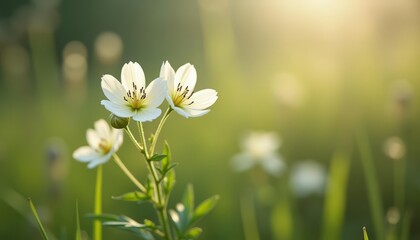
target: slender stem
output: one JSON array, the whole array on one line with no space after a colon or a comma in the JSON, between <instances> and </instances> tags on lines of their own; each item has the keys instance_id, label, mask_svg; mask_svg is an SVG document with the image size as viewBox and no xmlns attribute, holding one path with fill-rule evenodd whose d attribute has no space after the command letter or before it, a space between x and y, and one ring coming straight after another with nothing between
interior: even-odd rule
<instances>
[{"instance_id":1,"label":"slender stem","mask_svg":"<svg viewBox=\"0 0 420 240\"><path fill-rule=\"evenodd\" d=\"M115 152L113 155L113 157L115 162L121 169L132 182L144 193L148 192L147 191L145 187L137 180L127 168Z\"/></svg>"},{"instance_id":2,"label":"slender stem","mask_svg":"<svg viewBox=\"0 0 420 240\"><path fill-rule=\"evenodd\" d=\"M152 161L149 161L149 159L146 159L147 165L150 172L152 176L156 191L155 189L156 196L155 196L157 204L155 204L155 207L158 212L158 215L161 223L163 227L164 234L166 239L171 240L172 236L169 227L167 211L167 199L164 198L158 176L154 165Z\"/></svg>"},{"instance_id":3,"label":"slender stem","mask_svg":"<svg viewBox=\"0 0 420 240\"><path fill-rule=\"evenodd\" d=\"M406 160L404 157L403 158L395 160L394 171L394 203L401 215L405 214L404 213L405 184Z\"/></svg>"},{"instance_id":4,"label":"slender stem","mask_svg":"<svg viewBox=\"0 0 420 240\"><path fill-rule=\"evenodd\" d=\"M143 151L146 158L148 160L150 159L149 154L147 150L147 144L145 136L143 127L141 122L137 122L137 125L139 130L142 143L143 147L144 147L144 151Z\"/></svg>"},{"instance_id":5,"label":"slender stem","mask_svg":"<svg viewBox=\"0 0 420 240\"><path fill-rule=\"evenodd\" d=\"M253 197L252 195L248 193L241 198L240 205L240 209L243 227L245 238L247 240L260 240L259 236L257 223L254 204Z\"/></svg>"},{"instance_id":6,"label":"slender stem","mask_svg":"<svg viewBox=\"0 0 420 240\"><path fill-rule=\"evenodd\" d=\"M168 118L170 113L172 112L172 108L168 107L168 108L165 113L161 120L153 137L153 139L152 144L150 148L150 155L153 156L157 140L162 129L164 124Z\"/></svg>"},{"instance_id":7,"label":"slender stem","mask_svg":"<svg viewBox=\"0 0 420 240\"><path fill-rule=\"evenodd\" d=\"M369 201L371 210L371 214L374 226L375 231L376 239L385 239L384 222L383 224L384 219L383 206L379 186L377 179L376 170L373 159L367 134L361 130L360 130L357 141L359 146L360 155L365 177L367 188Z\"/></svg>"},{"instance_id":8,"label":"slender stem","mask_svg":"<svg viewBox=\"0 0 420 240\"><path fill-rule=\"evenodd\" d=\"M102 165L97 166L97 174L95 191L94 210L94 214L99 216L102 212L102 175L103 171L102 169ZM101 240L102 238L102 225L100 221L95 219L93 228L94 236L94 240Z\"/></svg>"},{"instance_id":9,"label":"slender stem","mask_svg":"<svg viewBox=\"0 0 420 240\"><path fill-rule=\"evenodd\" d=\"M158 213L158 216L163 228L164 235L166 240L172 240L172 234L170 230L169 225L167 211L167 198L164 197L157 172L155 167L152 161L150 161L150 157L153 156L156 142L158 139L159 134L171 110L169 108L166 112L157 128L155 136L153 138L151 148L149 153L147 149L146 141L143 127L141 122L138 122L138 126L145 151L142 151L145 157L148 168L152 176L155 187L155 207Z\"/></svg>"},{"instance_id":10,"label":"slender stem","mask_svg":"<svg viewBox=\"0 0 420 240\"><path fill-rule=\"evenodd\" d=\"M142 146L141 146L135 138L134 136L127 125L125 129L126 132L136 147L141 151L143 151L144 150Z\"/></svg>"}]
</instances>

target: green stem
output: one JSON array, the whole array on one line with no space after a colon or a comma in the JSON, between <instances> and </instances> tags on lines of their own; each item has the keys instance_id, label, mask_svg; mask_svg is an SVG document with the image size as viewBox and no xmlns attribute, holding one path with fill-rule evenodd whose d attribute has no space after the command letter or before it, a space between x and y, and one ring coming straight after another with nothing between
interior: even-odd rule
<instances>
[{"instance_id":1,"label":"green stem","mask_svg":"<svg viewBox=\"0 0 420 240\"><path fill-rule=\"evenodd\" d=\"M170 113L172 112L172 108L168 107L168 108L165 113L161 120L153 137L153 140L150 149L150 156L153 156L157 140L162 129L164 124L168 118Z\"/></svg>"},{"instance_id":2,"label":"green stem","mask_svg":"<svg viewBox=\"0 0 420 240\"><path fill-rule=\"evenodd\" d=\"M28 201L33 214L35 217L44 240L48 240L49 239L46 231L40 219L36 209L31 199L29 197Z\"/></svg>"},{"instance_id":3,"label":"green stem","mask_svg":"<svg viewBox=\"0 0 420 240\"><path fill-rule=\"evenodd\" d=\"M254 204L253 198L251 194L247 194L247 196L242 197L241 201L240 202L240 208L243 227L245 238L245 240L260 240L259 236L257 223Z\"/></svg>"},{"instance_id":4,"label":"green stem","mask_svg":"<svg viewBox=\"0 0 420 240\"><path fill-rule=\"evenodd\" d=\"M394 203L400 213L403 214L404 212L404 208L405 188L405 178L406 164L404 156L403 158L395 160L394 171L394 199L395 203Z\"/></svg>"},{"instance_id":5,"label":"green stem","mask_svg":"<svg viewBox=\"0 0 420 240\"><path fill-rule=\"evenodd\" d=\"M145 150L143 148L138 142L135 138L134 136L127 125L125 129L125 130L127 134L130 138L136 147L141 151Z\"/></svg>"},{"instance_id":6,"label":"green stem","mask_svg":"<svg viewBox=\"0 0 420 240\"><path fill-rule=\"evenodd\" d=\"M376 239L385 239L384 222L383 204L381 199L379 185L377 181L376 170L373 160L368 139L368 137L365 132L359 132L357 142L358 142L362 165L364 172L367 188L372 217L375 230Z\"/></svg>"},{"instance_id":7,"label":"green stem","mask_svg":"<svg viewBox=\"0 0 420 240\"><path fill-rule=\"evenodd\" d=\"M147 150L147 144L145 136L143 127L141 122L137 122L137 125L139 130L142 143L143 147L144 147L144 151L143 151L146 158L148 160L150 159L149 154Z\"/></svg>"},{"instance_id":8,"label":"green stem","mask_svg":"<svg viewBox=\"0 0 420 240\"><path fill-rule=\"evenodd\" d=\"M161 224L162 224L165 237L167 240L171 240L172 236L169 227L168 217L167 212L167 199L164 198L158 176L154 165L153 162L146 158L147 165L149 170L152 175L156 191L155 190L156 195L155 198L157 198L156 201L155 207L158 212L158 214Z\"/></svg>"},{"instance_id":9,"label":"green stem","mask_svg":"<svg viewBox=\"0 0 420 240\"><path fill-rule=\"evenodd\" d=\"M95 190L94 210L94 214L99 216L102 212L102 174L103 170L102 169L102 165L97 166L97 174ZM102 238L102 225L100 221L95 219L93 228L94 236L93 240L101 240Z\"/></svg>"},{"instance_id":10,"label":"green stem","mask_svg":"<svg viewBox=\"0 0 420 240\"><path fill-rule=\"evenodd\" d=\"M115 152L113 155L113 157L115 162L126 175L143 193L147 193L147 191L145 187L139 182L127 168Z\"/></svg>"},{"instance_id":11,"label":"green stem","mask_svg":"<svg viewBox=\"0 0 420 240\"><path fill-rule=\"evenodd\" d=\"M146 162L150 173L151 173L155 187L155 197L154 203L156 211L157 209L159 219L162 225L164 234L166 240L172 240L172 235L169 226L167 211L167 198L164 197L157 172L155 167L152 161L150 161L150 157L153 156L155 144L158 138L160 132L164 123L170 112L169 108L165 114L160 123L158 127L155 135L152 142L151 152L147 151L146 141L143 127L141 122L138 122L138 126L145 151L142 151L146 159Z\"/></svg>"}]
</instances>

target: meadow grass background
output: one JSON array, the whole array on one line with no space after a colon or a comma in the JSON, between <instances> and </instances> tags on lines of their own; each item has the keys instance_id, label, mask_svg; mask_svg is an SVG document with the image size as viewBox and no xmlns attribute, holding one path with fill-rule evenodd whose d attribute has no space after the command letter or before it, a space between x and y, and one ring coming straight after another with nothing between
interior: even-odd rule
<instances>
[{"instance_id":1,"label":"meadow grass background","mask_svg":"<svg viewBox=\"0 0 420 240\"><path fill-rule=\"evenodd\" d=\"M40 210L41 215L49 229L62 239L72 239L75 227L75 203L78 199L81 216L93 210L95 172L71 158L71 153L78 147L85 144L85 131L99 118L107 118L109 114L99 103L104 98L100 85L100 76L110 73L118 78L124 62L137 61L144 68L147 83L158 77L161 63L168 59L175 69L187 62L194 64L198 73L197 89L215 88L220 97L208 115L194 119L185 119L173 113L160 137L169 141L177 168L177 184L171 199L171 206L179 201L187 183L194 183L197 202L217 193L222 197L215 210L199 224L205 229L201 239L245 239L240 208L241 197L250 192L255 198L256 215L261 239L282 239L279 229L289 229L291 239L329 239L325 235L324 195L313 195L303 198L295 197L288 186L290 170L278 178L269 178L260 186L246 173L234 173L230 165L231 157L240 151L240 140L248 131L275 131L282 139L281 153L289 169L296 163L306 159L313 159L330 169L331 161L337 152L344 152L349 161L348 181L343 190L345 201L336 200L344 206L343 223L338 225L340 239L362 239L362 226L367 226L371 239L376 239L363 166L356 140L359 132L368 136L384 216L399 201L405 203L397 229L401 231L402 217L411 214L410 239L420 238L419 191L420 122L418 99L420 88L420 10L418 1L360 1L304 0L294 1L186 0L172 1L112 0L68 1L37 0L1 2L0 7L0 194L0 235L2 239L40 239L41 235L28 219L32 219L25 197L31 197ZM136 219L153 218L151 206L119 202L110 198L135 189L113 162L104 165L104 212L124 214ZM70 41L80 41L86 48L86 73L77 85L69 81L64 69L63 50ZM385 141L392 136L399 136L406 146L404 184L404 191L395 187L395 167L399 164L387 157L383 150ZM105 63L95 53L95 39L106 30L120 35L123 45L122 55L110 63ZM125 143L118 154L139 178L144 180L146 167L125 135ZM106 239L136 239L126 232L104 228ZM81 218L81 228L91 235L91 220ZM274 210L279 202L287 203L280 210L281 219L276 219ZM151 130L157 126L157 121L147 124L146 129ZM383 226L387 231L393 227L383 218Z\"/></svg>"}]
</instances>

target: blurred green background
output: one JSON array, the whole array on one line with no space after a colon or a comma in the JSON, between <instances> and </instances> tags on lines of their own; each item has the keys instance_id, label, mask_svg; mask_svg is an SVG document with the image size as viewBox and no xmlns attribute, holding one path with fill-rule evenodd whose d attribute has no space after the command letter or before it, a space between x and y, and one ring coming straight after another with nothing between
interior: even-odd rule
<instances>
[{"instance_id":1,"label":"blurred green background","mask_svg":"<svg viewBox=\"0 0 420 240\"><path fill-rule=\"evenodd\" d=\"M187 62L194 64L198 73L197 89L212 88L218 90L219 98L209 114L195 119L185 119L174 113L161 135L171 146L177 166L177 182L170 206L179 201L187 183L194 183L197 202L217 193L222 198L213 212L198 224L204 228L202 239L254 239L244 232L256 226L247 226L244 215L254 212L260 239L330 239L325 232L338 231L335 239L362 239L361 227L366 226L372 239L377 239L372 216L363 164L356 137L358 132L367 133L381 202L382 222L388 239L396 239L406 227L411 239L420 239L420 197L419 158L420 120L417 97L420 90L420 3L414 0L364 1L303 0L293 1L267 0L181 0L177 1L109 0L35 0L31 1L16 0L0 2L0 216L0 238L5 239L41 239L24 198L31 197L41 212L41 217L54 234L61 239L72 239L75 227L75 203L78 199L81 215L92 212L95 172L71 158L71 153L78 147L86 144L85 131L99 118L107 118L109 114L99 103L104 97L99 83L102 74L111 74L118 78L123 63L136 60L144 68L147 83L158 77L161 63L167 59L175 69ZM279 153L284 157L288 170L279 178L234 172L231 167L231 157L240 152L240 140L248 131L275 131L283 141ZM348 160L337 178L345 178L338 188L342 197L327 203L327 195L340 194L332 190L303 197L295 196L288 183L294 164L310 158L321 164L329 173L337 154ZM140 221L145 218L155 218L149 206L119 202L110 198L133 190L134 186L111 161L104 168L104 211L129 216ZM142 181L146 173L145 165L138 158L134 147L126 139L118 154ZM406 153L394 159L384 149L386 141L393 136L401 140ZM126 232L104 228L106 239L136 239ZM91 237L91 220L82 218L82 228ZM335 226L328 217L341 210L343 215ZM241 205L248 194L253 200L247 205ZM146 130L155 129L157 122L147 124ZM326 205L331 206L332 212L325 211Z\"/></svg>"}]
</instances>

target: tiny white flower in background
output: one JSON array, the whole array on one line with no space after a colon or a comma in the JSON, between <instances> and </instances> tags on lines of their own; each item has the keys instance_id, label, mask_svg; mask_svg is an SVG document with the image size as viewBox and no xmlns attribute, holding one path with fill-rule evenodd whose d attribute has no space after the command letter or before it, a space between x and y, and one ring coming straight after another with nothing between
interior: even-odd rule
<instances>
[{"instance_id":1,"label":"tiny white flower in background","mask_svg":"<svg viewBox=\"0 0 420 240\"><path fill-rule=\"evenodd\" d=\"M194 91L197 79L197 75L195 67L188 63L183 65L175 72L167 60L161 67L160 76L163 79L167 80L168 92L166 98L172 109L176 111L179 114L187 118L190 117L198 117L210 112L207 108L214 104L218 97L216 91L212 89L206 89L195 92Z\"/></svg>"},{"instance_id":2,"label":"tiny white flower in background","mask_svg":"<svg viewBox=\"0 0 420 240\"><path fill-rule=\"evenodd\" d=\"M301 197L305 197L310 195L314 193L321 194L324 189L326 181L326 171L324 167L316 161L311 160L307 160L302 162L297 163L292 169L291 178L290 182L292 189L296 196Z\"/></svg>"},{"instance_id":3,"label":"tiny white flower in background","mask_svg":"<svg viewBox=\"0 0 420 240\"><path fill-rule=\"evenodd\" d=\"M103 75L101 83L102 89L105 95L110 100L102 100L101 103L108 110L117 116L125 118L133 117L133 120L142 122L147 121L151 121L158 117L162 111L158 108L164 100L167 90L166 83L163 79L158 78L153 81L146 87L144 73L141 67L138 63L129 62L123 66L121 73L121 84L117 79L110 75Z\"/></svg>"},{"instance_id":4,"label":"tiny white flower in background","mask_svg":"<svg viewBox=\"0 0 420 240\"><path fill-rule=\"evenodd\" d=\"M94 125L95 129L88 129L86 135L87 141L89 145L80 147L73 152L73 158L81 162L88 162L88 168L93 168L108 161L112 156L120 147L123 141L123 131L120 129L115 129L111 128L105 120L101 119L96 121Z\"/></svg>"},{"instance_id":5,"label":"tiny white flower in background","mask_svg":"<svg viewBox=\"0 0 420 240\"><path fill-rule=\"evenodd\" d=\"M285 168L285 163L277 152L280 145L280 141L278 137L275 133L271 132L251 132L247 137L243 139L241 146L242 152L234 156L232 160L232 166L235 171L244 171L249 169L257 165L259 165L268 173L274 176L280 175Z\"/></svg>"}]
</instances>

